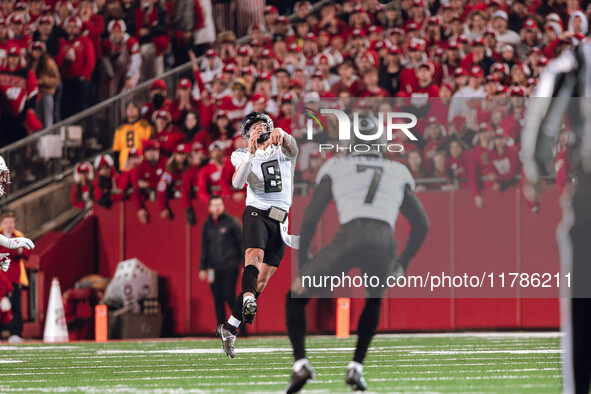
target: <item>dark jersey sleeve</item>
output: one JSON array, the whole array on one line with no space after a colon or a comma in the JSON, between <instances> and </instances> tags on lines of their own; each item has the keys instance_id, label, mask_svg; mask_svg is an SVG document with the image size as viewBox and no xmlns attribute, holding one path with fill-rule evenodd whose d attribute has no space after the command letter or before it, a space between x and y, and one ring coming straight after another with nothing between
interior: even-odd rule
<instances>
[{"instance_id":1,"label":"dark jersey sleeve","mask_svg":"<svg viewBox=\"0 0 591 394\"><path fill-rule=\"evenodd\" d=\"M329 175L325 175L315 188L312 200L308 205L304 213L300 231L300 239L299 258L300 262L305 261L308 256L308 251L318 223L320 220L326 207L332 198L332 180Z\"/></svg>"},{"instance_id":2,"label":"dark jersey sleeve","mask_svg":"<svg viewBox=\"0 0 591 394\"><path fill-rule=\"evenodd\" d=\"M409 237L407 242L405 248L398 258L398 262L403 266L406 271L411 259L415 256L423 242L427 233L429 226L429 221L422 205L408 184L406 185L402 205L401 203L400 211L405 218L409 221L411 227Z\"/></svg>"},{"instance_id":3,"label":"dark jersey sleeve","mask_svg":"<svg viewBox=\"0 0 591 394\"><path fill-rule=\"evenodd\" d=\"M576 109L576 102L572 98L580 93L585 94L578 85L578 75L581 70L585 70L588 65L581 64L589 61L586 54L591 48L590 44L583 44L576 50L569 50L564 52L557 58L551 61L540 77L536 90L529 100L525 126L521 137L523 168L524 174L530 182L538 183L540 175L552 174L552 147L561 129L565 114Z\"/></svg>"}]
</instances>

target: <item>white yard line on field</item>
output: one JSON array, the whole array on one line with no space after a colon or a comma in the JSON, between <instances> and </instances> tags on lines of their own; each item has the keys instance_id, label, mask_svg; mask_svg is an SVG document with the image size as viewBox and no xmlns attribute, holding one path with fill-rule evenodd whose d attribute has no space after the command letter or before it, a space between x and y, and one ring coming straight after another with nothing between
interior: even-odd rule
<instances>
[{"instance_id":1,"label":"white yard line on field","mask_svg":"<svg viewBox=\"0 0 591 394\"><path fill-rule=\"evenodd\" d=\"M435 333L401 333L379 334L375 337L376 339L383 338L395 338L399 337L404 338L446 338L467 337L490 338L559 338L563 335L561 332L553 331L547 331L543 332L457 332ZM322 336L318 336L315 338L322 338ZM331 336L323 336L329 338Z\"/></svg>"},{"instance_id":2,"label":"white yard line on field","mask_svg":"<svg viewBox=\"0 0 591 394\"><path fill-rule=\"evenodd\" d=\"M14 345L10 346L0 346L0 351L24 351L39 350L43 351L50 350L80 350L80 346L63 346L47 345L33 346Z\"/></svg>"},{"instance_id":3,"label":"white yard line on field","mask_svg":"<svg viewBox=\"0 0 591 394\"><path fill-rule=\"evenodd\" d=\"M411 354L417 354L440 355L456 355L463 354L461 355L474 354L557 354L562 353L562 349L532 349L530 350L456 350L458 351L452 350L439 351L437 350L427 350L423 351L419 350L414 351L410 351Z\"/></svg>"},{"instance_id":4,"label":"white yard line on field","mask_svg":"<svg viewBox=\"0 0 591 394\"><path fill-rule=\"evenodd\" d=\"M160 350L98 350L97 354L101 355L120 354L216 354L222 351L219 349L164 349ZM275 352L284 353L290 353L293 351L288 347L277 348L279 347L260 348L246 347L244 348L237 348L235 353L277 353ZM309 352L349 351L353 351L354 347L342 347L340 348L314 348L309 350Z\"/></svg>"}]
</instances>

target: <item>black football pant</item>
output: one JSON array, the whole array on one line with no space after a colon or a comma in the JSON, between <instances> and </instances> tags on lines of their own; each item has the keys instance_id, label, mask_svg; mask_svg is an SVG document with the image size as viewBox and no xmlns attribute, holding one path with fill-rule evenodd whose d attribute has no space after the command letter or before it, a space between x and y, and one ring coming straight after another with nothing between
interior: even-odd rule
<instances>
[{"instance_id":1,"label":"black football pant","mask_svg":"<svg viewBox=\"0 0 591 394\"><path fill-rule=\"evenodd\" d=\"M300 276L314 276L333 275L340 276L354 268L359 268L362 274L380 277L380 283L385 283L386 277L391 274L394 264L396 244L392 235L392 229L386 222L370 219L356 219L341 226L330 245L321 250L312 260L300 269ZM306 318L305 309L310 297L327 289L308 287L302 295L293 295L291 291L286 295L286 322L288 333L294 352L294 360L305 358L305 346ZM383 287L368 288L364 308L358 322L358 340L353 360L362 363L379 324Z\"/></svg>"},{"instance_id":2,"label":"black football pant","mask_svg":"<svg viewBox=\"0 0 591 394\"><path fill-rule=\"evenodd\" d=\"M578 179L578 183L571 198L563 200L563 218L557 233L563 267L563 275L570 270L572 283L571 290L572 299L562 300L563 311L563 329L566 333L565 339L564 392L588 393L591 379L591 285L591 221L591 174L586 174L581 171Z\"/></svg>"},{"instance_id":3,"label":"black football pant","mask_svg":"<svg viewBox=\"0 0 591 394\"><path fill-rule=\"evenodd\" d=\"M10 299L12 307L13 318L9 324L8 328L11 335L15 335L22 336L23 324L21 305L21 289L19 284L13 284L13 290L11 294Z\"/></svg>"},{"instance_id":4,"label":"black football pant","mask_svg":"<svg viewBox=\"0 0 591 394\"><path fill-rule=\"evenodd\" d=\"M211 289L214 300L215 310L218 324L223 323L226 319L225 305L227 304L230 310L234 307L234 303L236 299L235 291L238 274L237 268L233 267L234 268L219 269L215 269L214 282L210 284Z\"/></svg>"}]
</instances>

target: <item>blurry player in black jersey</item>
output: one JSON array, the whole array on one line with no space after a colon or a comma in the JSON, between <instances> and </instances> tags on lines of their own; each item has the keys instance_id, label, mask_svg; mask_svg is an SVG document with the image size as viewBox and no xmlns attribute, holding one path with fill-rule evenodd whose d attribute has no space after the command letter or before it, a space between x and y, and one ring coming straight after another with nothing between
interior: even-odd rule
<instances>
[{"instance_id":1,"label":"blurry player in black jersey","mask_svg":"<svg viewBox=\"0 0 591 394\"><path fill-rule=\"evenodd\" d=\"M552 148L557 140L563 122L567 122L576 139L569 158L575 169L575 186L567 190L562 200L563 218L557 232L557 236L563 273L570 272L572 280L570 289L567 284L561 285L561 290L566 290L569 294L561 293L562 328L566 335L561 339L565 350L563 357L563 393L589 393L591 377L591 288L589 284L591 280L591 96L591 42L587 41L573 49L567 50L550 62L540 77L536 90L529 102L525 125L522 135L522 147L523 169L527 182L524 183L524 196L531 201L537 201L536 189L541 176L553 174Z\"/></svg>"},{"instance_id":2,"label":"blurry player in black jersey","mask_svg":"<svg viewBox=\"0 0 591 394\"><path fill-rule=\"evenodd\" d=\"M377 276L384 284L386 278L396 272L404 272L425 238L429 224L422 206L413 191L415 183L408 169L403 164L383 159L378 150L365 153L331 158L320 168L313 197L304 214L300 232L299 267L299 277L310 276L341 275L356 267L369 276ZM309 379L314 379L314 371L306 358L304 343L306 327L305 307L312 296L322 288L303 288L301 280L296 279L286 299L286 321L290 340L294 350L294 363L292 377L286 391L290 393L299 391ZM367 385L363 377L362 364L379 322L382 297L384 288L369 288L364 309L359 319L357 345L353 359L348 365L346 373L346 382L353 390L365 390ZM338 212L340 227L332 242L313 257L309 257L308 250L317 225L327 205L331 200L335 201ZM409 220L411 228L408 242L403 252L396 258L396 243L393 237L393 229L399 210ZM359 131L367 136L376 134L377 119L368 115L359 117ZM368 142L351 140L351 145ZM386 141L372 141L378 144Z\"/></svg>"}]
</instances>

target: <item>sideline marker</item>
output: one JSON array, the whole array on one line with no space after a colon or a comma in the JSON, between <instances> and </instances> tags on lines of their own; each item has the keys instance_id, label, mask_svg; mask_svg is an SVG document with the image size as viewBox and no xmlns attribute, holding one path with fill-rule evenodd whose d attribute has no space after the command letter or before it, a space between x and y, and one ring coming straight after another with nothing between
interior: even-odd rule
<instances>
[{"instance_id":1,"label":"sideline marker","mask_svg":"<svg viewBox=\"0 0 591 394\"><path fill-rule=\"evenodd\" d=\"M96 305L95 310L95 342L107 342L108 338L107 319L107 305Z\"/></svg>"},{"instance_id":2,"label":"sideline marker","mask_svg":"<svg viewBox=\"0 0 591 394\"><path fill-rule=\"evenodd\" d=\"M351 302L350 298L337 298L337 313L336 336L338 338L348 338L350 334L350 308Z\"/></svg>"}]
</instances>

